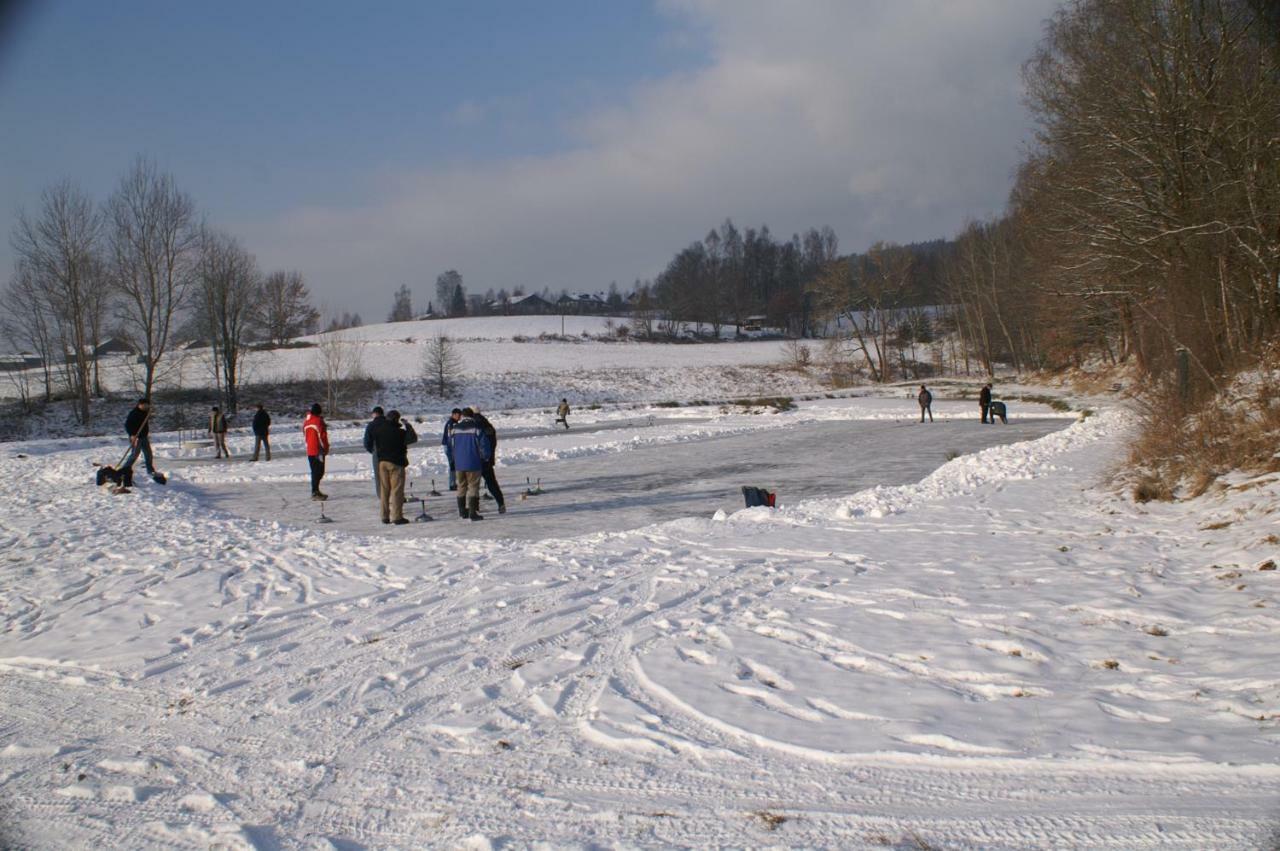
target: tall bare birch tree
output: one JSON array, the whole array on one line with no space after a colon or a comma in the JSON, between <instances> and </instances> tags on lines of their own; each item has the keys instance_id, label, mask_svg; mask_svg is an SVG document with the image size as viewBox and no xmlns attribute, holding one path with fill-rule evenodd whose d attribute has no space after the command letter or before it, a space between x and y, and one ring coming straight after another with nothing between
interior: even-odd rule
<instances>
[{"instance_id":1,"label":"tall bare birch tree","mask_svg":"<svg viewBox=\"0 0 1280 851\"><path fill-rule=\"evenodd\" d=\"M155 164L140 157L125 175L106 204L112 273L119 295L118 318L144 361L144 394L150 396L156 380L157 368L168 350L195 278L199 260L200 232L193 200L178 189L173 176L159 172Z\"/></svg>"}]
</instances>

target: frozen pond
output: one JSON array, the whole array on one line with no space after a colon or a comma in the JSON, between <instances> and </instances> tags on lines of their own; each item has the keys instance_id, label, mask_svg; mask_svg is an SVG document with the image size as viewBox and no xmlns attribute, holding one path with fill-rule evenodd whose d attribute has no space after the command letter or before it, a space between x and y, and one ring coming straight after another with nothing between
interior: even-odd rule
<instances>
[{"instance_id":1,"label":"frozen pond","mask_svg":"<svg viewBox=\"0 0 1280 851\"><path fill-rule=\"evenodd\" d=\"M494 501L482 500L483 523L459 519L454 496L444 491L443 475L435 481L443 496L426 498L426 509L435 521L390 529L381 524L372 485L367 454L349 451L331 456L323 488L331 497L323 506L330 530L383 535L537 540L625 530L689 516L709 516L719 509L733 511L744 507L740 487L751 484L777 492L779 505L817 497L837 497L878 485L899 485L919 481L955 454L969 454L995 445L1039 438L1072 422L1062 417L1031 417L985 427L975 419L941 419L931 424L886 420L854 420L781 424L728 435L706 434L673 443L648 444L638 440L635 447L581 457L503 462L504 455L522 457L524 444L540 440L574 441L639 438L667 425L662 419L586 426L553 436L545 429L516 429L500 434L498 478L507 499L508 514L498 515ZM318 521L320 505L310 501L305 482L265 480L259 482L203 483L198 492L212 509L310 527ZM409 456L436 451L434 434L424 434ZM417 496L430 492L429 476L411 477L409 489ZM287 465L294 474L304 459L280 456L270 467ZM522 498L527 482L540 483L544 494ZM407 518L421 513L420 503L406 504ZM683 428L695 428L702 420L679 420Z\"/></svg>"}]
</instances>

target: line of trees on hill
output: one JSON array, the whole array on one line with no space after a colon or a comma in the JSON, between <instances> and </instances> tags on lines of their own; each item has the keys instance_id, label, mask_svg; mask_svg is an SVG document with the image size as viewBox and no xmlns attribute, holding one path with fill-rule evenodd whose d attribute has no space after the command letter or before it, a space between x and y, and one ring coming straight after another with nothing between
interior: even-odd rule
<instances>
[{"instance_id":1,"label":"line of trees on hill","mask_svg":"<svg viewBox=\"0 0 1280 851\"><path fill-rule=\"evenodd\" d=\"M173 352L184 341L202 340L210 346L215 377L228 409L235 411L245 352L255 342L280 345L293 337L316 330L319 318L303 278L296 271L280 270L263 274L256 261L234 237L205 223L193 200L151 162L138 157L106 200L98 204L70 180L45 189L38 211L20 213L12 237L17 267L0 297L0 332L10 350L31 352L43 367L43 398L51 400L57 386L68 388L76 401L75 414L84 423L91 418L90 398L103 393L98 356L108 338L121 341L138 356L138 391L149 397L169 366L176 366ZM32 393L24 373L19 392Z\"/></svg>"}]
</instances>

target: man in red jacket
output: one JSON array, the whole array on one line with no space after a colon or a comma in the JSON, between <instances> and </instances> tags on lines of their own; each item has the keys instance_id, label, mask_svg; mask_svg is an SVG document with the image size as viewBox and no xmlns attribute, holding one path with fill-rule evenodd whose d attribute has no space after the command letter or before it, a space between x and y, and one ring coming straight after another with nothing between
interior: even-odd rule
<instances>
[{"instance_id":1,"label":"man in red jacket","mask_svg":"<svg viewBox=\"0 0 1280 851\"><path fill-rule=\"evenodd\" d=\"M320 404L314 403L303 421L303 430L311 479L312 501L326 501L328 496L320 491L319 486L325 470L325 458L329 452L329 442Z\"/></svg>"}]
</instances>

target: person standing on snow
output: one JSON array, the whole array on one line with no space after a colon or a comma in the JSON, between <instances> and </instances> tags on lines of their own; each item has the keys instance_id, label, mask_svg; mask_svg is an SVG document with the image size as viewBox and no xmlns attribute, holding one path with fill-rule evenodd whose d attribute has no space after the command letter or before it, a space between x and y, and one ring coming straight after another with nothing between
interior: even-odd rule
<instances>
[{"instance_id":1,"label":"person standing on snow","mask_svg":"<svg viewBox=\"0 0 1280 851\"><path fill-rule=\"evenodd\" d=\"M566 398L562 398L556 412L557 416L555 423L563 423L566 430L570 427L567 422L567 417L571 412Z\"/></svg>"},{"instance_id":2,"label":"person standing on snow","mask_svg":"<svg viewBox=\"0 0 1280 851\"><path fill-rule=\"evenodd\" d=\"M454 408L445 422L441 440L448 463L448 491L457 491L456 470L452 450L452 446L450 438L454 427L461 418L463 412L458 408Z\"/></svg>"},{"instance_id":3,"label":"person standing on snow","mask_svg":"<svg viewBox=\"0 0 1280 851\"><path fill-rule=\"evenodd\" d=\"M271 451L269 441L269 430L272 419L262 403L258 403L256 412L252 422L252 428L255 438L253 455L251 461L258 462L260 449L265 448L266 452L266 461L271 461Z\"/></svg>"},{"instance_id":4,"label":"person standing on snow","mask_svg":"<svg viewBox=\"0 0 1280 851\"><path fill-rule=\"evenodd\" d=\"M228 461L231 457L226 445L227 420L225 416L217 406L212 406L209 424L209 432L213 438L216 451L215 458L221 458L225 455Z\"/></svg>"},{"instance_id":5,"label":"person standing on snow","mask_svg":"<svg viewBox=\"0 0 1280 851\"><path fill-rule=\"evenodd\" d=\"M463 410L461 419L456 423L450 435L450 439L456 471L458 490L458 507L460 516L475 521L484 519L479 513L479 490L485 458L492 454L488 439L474 418L468 414L468 410Z\"/></svg>"},{"instance_id":6,"label":"person standing on snow","mask_svg":"<svg viewBox=\"0 0 1280 851\"><path fill-rule=\"evenodd\" d=\"M146 398L140 398L125 420L125 428L130 440L130 449L120 470L131 468L141 453L143 457L148 475L155 476L152 450L149 439L150 401Z\"/></svg>"},{"instance_id":7,"label":"person standing on snow","mask_svg":"<svg viewBox=\"0 0 1280 851\"><path fill-rule=\"evenodd\" d=\"M314 403L303 421L303 429L311 481L311 498L314 502L327 500L328 496L321 491L319 486L325 471L325 459L330 449L326 425L322 415L322 409L319 403Z\"/></svg>"},{"instance_id":8,"label":"person standing on snow","mask_svg":"<svg viewBox=\"0 0 1280 851\"><path fill-rule=\"evenodd\" d=\"M925 385L921 384L917 398L921 409L921 417L920 422L924 423L925 413L927 412L929 417L929 421L933 423L933 417L931 409L932 395Z\"/></svg>"},{"instance_id":9,"label":"person standing on snow","mask_svg":"<svg viewBox=\"0 0 1280 851\"><path fill-rule=\"evenodd\" d=\"M499 514L506 514L504 496L498 483L494 469L496 458L497 437L495 428L492 424L479 410L471 408L471 415L479 426L489 442L489 451L482 468L482 476L486 489L496 502Z\"/></svg>"},{"instance_id":10,"label":"person standing on snow","mask_svg":"<svg viewBox=\"0 0 1280 851\"><path fill-rule=\"evenodd\" d=\"M400 412L391 409L384 418L380 417L372 435L379 471L379 498L382 522L403 525L410 522L403 515L405 472L408 465L407 447L419 439L409 421L402 421Z\"/></svg>"},{"instance_id":11,"label":"person standing on snow","mask_svg":"<svg viewBox=\"0 0 1280 851\"><path fill-rule=\"evenodd\" d=\"M363 438L363 445L366 451L371 454L372 465L375 488L375 496L381 499L381 477L379 463L379 456L374 438L377 431L385 422L384 411L381 406L375 406L372 410L373 417L366 427Z\"/></svg>"},{"instance_id":12,"label":"person standing on snow","mask_svg":"<svg viewBox=\"0 0 1280 851\"><path fill-rule=\"evenodd\" d=\"M988 412L990 407L992 396L992 392L991 383L985 384L980 393L979 404L980 406L981 420L984 424L988 422ZM993 418L990 422L994 422Z\"/></svg>"}]
</instances>

